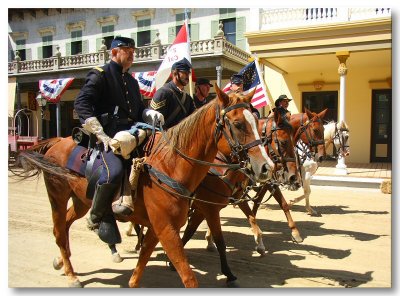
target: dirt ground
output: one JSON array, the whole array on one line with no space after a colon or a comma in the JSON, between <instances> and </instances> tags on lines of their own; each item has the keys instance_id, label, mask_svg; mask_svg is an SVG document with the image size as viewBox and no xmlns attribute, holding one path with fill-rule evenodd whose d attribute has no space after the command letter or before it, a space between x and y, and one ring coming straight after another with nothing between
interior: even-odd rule
<instances>
[{"instance_id":1,"label":"dirt ground","mask_svg":"<svg viewBox=\"0 0 400 296\"><path fill-rule=\"evenodd\" d=\"M260 288L317 287L323 288L342 287L391 287L391 195L383 194L377 189L360 189L340 187L312 186L311 202L322 215L321 217L310 217L305 212L303 202L293 208L292 215L304 239L304 243L298 244L292 242L284 214L272 198L258 213L258 222L264 234L264 243L267 248L267 254L262 257L254 251L254 240L248 224L240 209L229 206L221 211L221 221L227 246L227 254L231 269L238 278L238 284L244 288L256 287ZM67 282L62 270L55 270L52 265L53 259L60 254L52 233L51 210L42 180L16 182L9 178L8 187L8 287L67 287ZM136 236L125 236L126 223L119 223L123 241L117 248L124 260L120 263L112 262L110 250L94 233L87 230L85 218L73 223L70 233L72 256L72 264L85 288L97 287L124 288L128 287L128 281L139 257L133 250L137 240ZM217 252L212 253L205 250L206 243L204 239L206 225L202 224L192 240L186 246L187 255L201 287L226 288L225 278L220 271L219 257ZM158 245L146 269L140 287L156 288L163 287L171 288L182 287L179 276L168 268L162 248ZM302 192L285 192L286 200L299 196Z\"/></svg>"}]
</instances>

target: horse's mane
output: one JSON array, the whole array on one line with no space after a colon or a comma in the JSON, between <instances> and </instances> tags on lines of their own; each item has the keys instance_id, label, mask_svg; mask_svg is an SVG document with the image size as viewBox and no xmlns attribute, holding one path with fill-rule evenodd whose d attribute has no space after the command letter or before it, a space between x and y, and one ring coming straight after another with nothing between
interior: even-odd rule
<instances>
[{"instance_id":1,"label":"horse's mane","mask_svg":"<svg viewBox=\"0 0 400 296\"><path fill-rule=\"evenodd\" d=\"M198 139L202 135L204 135L204 131L203 127L205 126L204 122L205 116L209 109L214 107L215 109L215 104L217 104L217 100L213 100L200 108L176 125L170 128L166 131L166 135L168 139L168 142L162 140L154 151L156 153L162 149L166 152L166 156L173 152L173 147L184 150L190 146L194 139Z\"/></svg>"}]
</instances>

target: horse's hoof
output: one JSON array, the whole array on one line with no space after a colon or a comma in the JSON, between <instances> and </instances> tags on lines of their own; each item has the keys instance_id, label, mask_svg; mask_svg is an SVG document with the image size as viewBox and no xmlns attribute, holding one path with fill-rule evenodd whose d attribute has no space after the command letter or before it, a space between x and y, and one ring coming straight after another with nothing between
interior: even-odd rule
<instances>
[{"instance_id":1,"label":"horse's hoof","mask_svg":"<svg viewBox=\"0 0 400 296\"><path fill-rule=\"evenodd\" d=\"M56 257L55 259L54 257L53 264L53 268L56 270L60 270L63 266L63 261L61 257Z\"/></svg>"},{"instance_id":2,"label":"horse's hoof","mask_svg":"<svg viewBox=\"0 0 400 296\"><path fill-rule=\"evenodd\" d=\"M206 250L210 252L214 252L218 249L214 246L216 245L207 245Z\"/></svg>"},{"instance_id":3,"label":"horse's hoof","mask_svg":"<svg viewBox=\"0 0 400 296\"><path fill-rule=\"evenodd\" d=\"M75 280L68 283L68 287L73 288L83 288L83 286L79 280L77 279L75 279Z\"/></svg>"},{"instance_id":4,"label":"horse's hoof","mask_svg":"<svg viewBox=\"0 0 400 296\"><path fill-rule=\"evenodd\" d=\"M266 255L265 254L265 247L260 247L258 246L255 248L257 252L258 253L262 256Z\"/></svg>"},{"instance_id":5,"label":"horse's hoof","mask_svg":"<svg viewBox=\"0 0 400 296\"><path fill-rule=\"evenodd\" d=\"M123 260L119 254L120 253L115 253L113 254L112 255L112 261L115 263L119 263L123 261Z\"/></svg>"},{"instance_id":6,"label":"horse's hoof","mask_svg":"<svg viewBox=\"0 0 400 296\"><path fill-rule=\"evenodd\" d=\"M303 241L302 237L298 234L293 234L292 232L291 238L292 236L292 241L298 243L302 243Z\"/></svg>"},{"instance_id":7,"label":"horse's hoof","mask_svg":"<svg viewBox=\"0 0 400 296\"><path fill-rule=\"evenodd\" d=\"M240 285L236 282L238 281L234 280L232 281L227 281L227 282L226 284L228 288L240 288Z\"/></svg>"}]
</instances>

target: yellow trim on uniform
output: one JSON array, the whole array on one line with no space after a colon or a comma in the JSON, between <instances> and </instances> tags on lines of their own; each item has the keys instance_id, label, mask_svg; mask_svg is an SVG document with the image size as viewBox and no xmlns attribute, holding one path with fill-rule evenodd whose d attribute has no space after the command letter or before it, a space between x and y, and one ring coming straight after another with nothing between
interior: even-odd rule
<instances>
[{"instance_id":1,"label":"yellow trim on uniform","mask_svg":"<svg viewBox=\"0 0 400 296\"><path fill-rule=\"evenodd\" d=\"M165 106L166 104L166 100L164 100L160 102L157 103L156 101L155 103L153 99L150 104L150 107L154 109L155 110L159 109Z\"/></svg>"},{"instance_id":2,"label":"yellow trim on uniform","mask_svg":"<svg viewBox=\"0 0 400 296\"><path fill-rule=\"evenodd\" d=\"M100 72L105 72L103 71L105 70L100 67L97 66L93 68L97 70Z\"/></svg>"}]
</instances>

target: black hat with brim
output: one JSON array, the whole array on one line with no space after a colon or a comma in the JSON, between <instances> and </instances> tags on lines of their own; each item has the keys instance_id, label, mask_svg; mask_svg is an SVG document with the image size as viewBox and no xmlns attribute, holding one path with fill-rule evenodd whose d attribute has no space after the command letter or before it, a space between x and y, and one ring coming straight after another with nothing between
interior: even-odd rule
<instances>
[{"instance_id":1,"label":"black hat with brim","mask_svg":"<svg viewBox=\"0 0 400 296\"><path fill-rule=\"evenodd\" d=\"M119 37L115 37L111 44L110 50L111 49L118 47L128 47L135 48L135 42L133 39L125 37L117 36Z\"/></svg>"},{"instance_id":2,"label":"black hat with brim","mask_svg":"<svg viewBox=\"0 0 400 296\"><path fill-rule=\"evenodd\" d=\"M238 85L243 84L243 76L240 74L233 74L231 77L230 82L231 80L231 84L236 84Z\"/></svg>"},{"instance_id":3,"label":"black hat with brim","mask_svg":"<svg viewBox=\"0 0 400 296\"><path fill-rule=\"evenodd\" d=\"M209 85L210 87L214 86L209 82L211 81L205 78L197 78L195 85Z\"/></svg>"},{"instance_id":4,"label":"black hat with brim","mask_svg":"<svg viewBox=\"0 0 400 296\"><path fill-rule=\"evenodd\" d=\"M189 72L192 67L191 63L185 58L184 58L181 60L176 62L172 65L171 70L173 70L184 71Z\"/></svg>"},{"instance_id":5,"label":"black hat with brim","mask_svg":"<svg viewBox=\"0 0 400 296\"><path fill-rule=\"evenodd\" d=\"M275 106L278 107L280 102L283 100L288 100L289 102L293 99L289 99L287 96L283 94L284 95L280 95L278 99L275 101Z\"/></svg>"}]
</instances>

